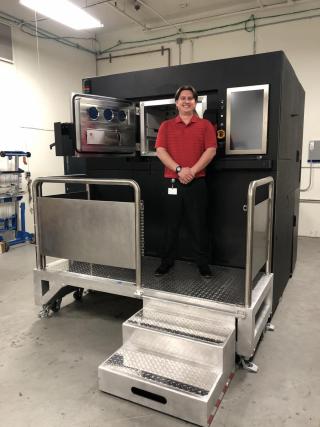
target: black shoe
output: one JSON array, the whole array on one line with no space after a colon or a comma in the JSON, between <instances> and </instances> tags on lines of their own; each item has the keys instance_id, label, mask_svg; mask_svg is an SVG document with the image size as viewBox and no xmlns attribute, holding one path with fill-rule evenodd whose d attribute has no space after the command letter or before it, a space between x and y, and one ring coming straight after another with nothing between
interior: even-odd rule
<instances>
[{"instance_id":1,"label":"black shoe","mask_svg":"<svg viewBox=\"0 0 320 427\"><path fill-rule=\"evenodd\" d=\"M161 262L160 266L154 271L155 276L161 276L167 274L171 268L172 268L174 264L172 263Z\"/></svg>"},{"instance_id":2,"label":"black shoe","mask_svg":"<svg viewBox=\"0 0 320 427\"><path fill-rule=\"evenodd\" d=\"M206 264L202 264L204 265L199 265L198 267L200 275L206 278L211 278L212 276L211 270L210 269L208 265Z\"/></svg>"}]
</instances>

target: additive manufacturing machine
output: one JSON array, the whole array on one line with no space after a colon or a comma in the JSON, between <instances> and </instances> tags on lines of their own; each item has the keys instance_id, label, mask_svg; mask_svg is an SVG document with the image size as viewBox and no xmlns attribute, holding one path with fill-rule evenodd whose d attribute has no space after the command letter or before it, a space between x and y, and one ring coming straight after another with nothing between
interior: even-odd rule
<instances>
[{"instance_id":1,"label":"additive manufacturing machine","mask_svg":"<svg viewBox=\"0 0 320 427\"><path fill-rule=\"evenodd\" d=\"M123 345L100 365L98 370L100 390L203 426L209 426L234 373L236 355L245 369L257 371L252 359L261 336L266 329L272 329L269 320L276 307L295 264L303 116L304 92L283 52L273 53L88 79L92 93L72 96L73 123L55 123L56 154L65 156L65 172L73 176L37 178L33 184L35 218L37 267L34 272L35 300L42 308L41 315L46 316L51 311L58 311L64 295L73 291L76 299L81 298L84 288L142 299L144 307L123 324ZM174 269L163 277L155 277L153 273L158 263L157 253L162 231L161 200L159 196L162 167L155 155L154 143L161 122L175 115L172 95L183 82L193 84L200 93L197 114L211 121L216 128L219 144L217 157L207 169L212 279L201 278L190 258L187 230L182 228L178 258ZM42 188L53 183L65 183L66 193L54 196L43 196ZM56 261L47 264L46 256L57 257Z\"/></svg>"}]
</instances>

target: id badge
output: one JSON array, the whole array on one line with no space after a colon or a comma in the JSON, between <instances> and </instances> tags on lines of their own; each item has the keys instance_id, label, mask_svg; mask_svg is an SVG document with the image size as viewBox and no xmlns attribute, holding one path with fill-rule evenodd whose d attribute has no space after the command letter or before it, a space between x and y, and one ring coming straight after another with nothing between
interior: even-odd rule
<instances>
[{"instance_id":1,"label":"id badge","mask_svg":"<svg viewBox=\"0 0 320 427\"><path fill-rule=\"evenodd\" d=\"M171 187L173 188L168 188L168 195L177 195L177 188L175 188Z\"/></svg>"}]
</instances>

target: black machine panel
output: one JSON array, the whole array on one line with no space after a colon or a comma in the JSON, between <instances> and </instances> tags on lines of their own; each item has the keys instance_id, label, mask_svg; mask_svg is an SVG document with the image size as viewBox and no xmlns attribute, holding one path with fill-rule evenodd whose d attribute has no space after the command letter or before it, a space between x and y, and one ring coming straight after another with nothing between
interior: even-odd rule
<instances>
[{"instance_id":1,"label":"black machine panel","mask_svg":"<svg viewBox=\"0 0 320 427\"><path fill-rule=\"evenodd\" d=\"M304 102L304 92L291 66L283 52L270 53L149 70L85 79L83 88L95 95L123 98L136 103L147 100L172 98L177 88L183 84L191 84L196 88L199 94L207 97L207 108L203 116L214 124L218 132L218 152L216 157L207 169L207 182L209 194L209 205L208 218L211 246L211 260L212 264L243 268L245 263L246 221L246 213L243 208L246 203L249 182L269 175L275 179L275 196L273 257L274 281L274 308L277 304L294 266L297 236L293 218L298 218L297 188L299 184ZM88 158L83 165L83 171L93 177L114 177L135 179L140 185L145 206L145 254L158 256L162 234L162 207L161 198L163 169L157 157L145 157L138 154L134 157L121 158L117 157ZM268 125L266 131L267 144L265 153L256 154L226 155L225 140L227 121L227 88L268 84L269 95L267 108L268 116ZM93 198L126 200L132 196L129 191L110 188L104 190L100 188L92 191ZM179 257L183 259L193 258L188 243L188 232L185 226L181 231ZM74 163L70 162L66 163L66 173L74 173ZM141 139L138 132L136 143Z\"/></svg>"}]
</instances>

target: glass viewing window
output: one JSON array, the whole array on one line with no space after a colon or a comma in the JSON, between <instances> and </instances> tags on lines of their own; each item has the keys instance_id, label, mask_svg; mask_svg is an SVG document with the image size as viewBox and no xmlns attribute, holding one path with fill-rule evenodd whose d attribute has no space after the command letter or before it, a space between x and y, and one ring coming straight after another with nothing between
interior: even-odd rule
<instances>
[{"instance_id":1,"label":"glass viewing window","mask_svg":"<svg viewBox=\"0 0 320 427\"><path fill-rule=\"evenodd\" d=\"M269 84L231 88L227 88L227 111L226 134L226 154L266 154L267 148L268 103L269 89Z\"/></svg>"}]
</instances>

